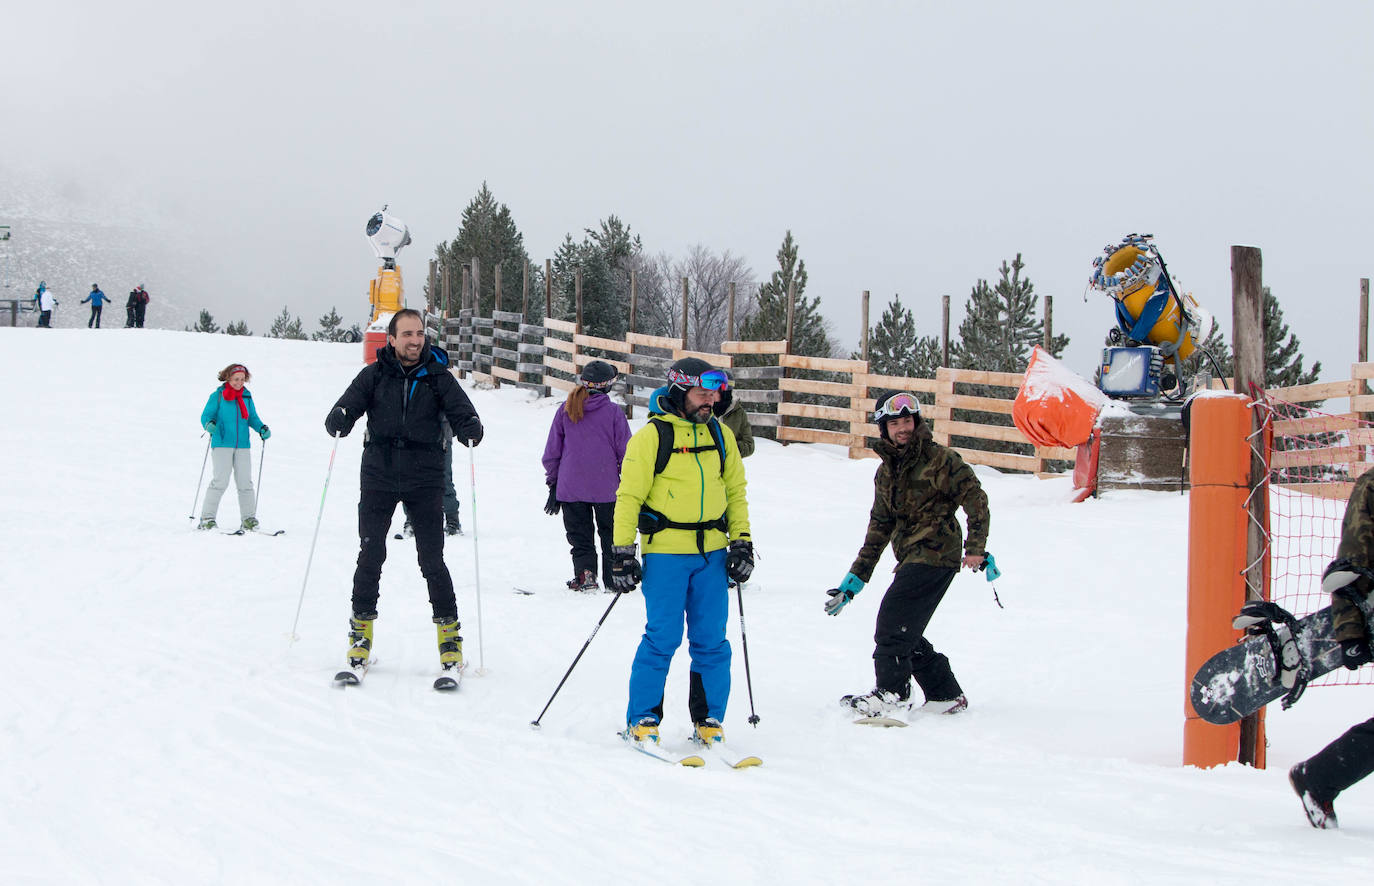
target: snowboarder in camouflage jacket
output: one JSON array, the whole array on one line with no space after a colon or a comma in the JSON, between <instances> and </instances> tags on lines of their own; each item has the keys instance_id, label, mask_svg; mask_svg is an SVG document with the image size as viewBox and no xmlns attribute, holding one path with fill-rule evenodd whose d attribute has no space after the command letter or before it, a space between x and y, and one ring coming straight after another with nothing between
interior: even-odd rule
<instances>
[{"instance_id":1,"label":"snowboarder in camouflage jacket","mask_svg":"<svg viewBox=\"0 0 1374 886\"><path fill-rule=\"evenodd\" d=\"M894 581L885 594L877 616L874 653L875 689L866 695L846 696L841 702L868 716L910 706L910 679L914 677L925 696L926 708L950 714L967 708L966 699L945 655L936 652L923 633L960 566L976 570L984 564L989 521L988 501L974 472L955 451L936 443L922 417L914 393L881 392L874 407L881 438L874 447L882 462L876 473L874 499L864 543L840 586L828 591L827 614L837 615L867 583L884 549L891 543L898 564ZM955 514L961 507L967 516L968 536L965 540Z\"/></svg>"}]
</instances>

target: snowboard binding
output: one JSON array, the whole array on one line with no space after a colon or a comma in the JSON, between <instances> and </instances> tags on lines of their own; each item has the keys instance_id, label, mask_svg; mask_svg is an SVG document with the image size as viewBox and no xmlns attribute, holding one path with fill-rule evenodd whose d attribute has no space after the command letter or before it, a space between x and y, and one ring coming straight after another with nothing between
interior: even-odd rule
<instances>
[{"instance_id":1,"label":"snowboard binding","mask_svg":"<svg viewBox=\"0 0 1374 886\"><path fill-rule=\"evenodd\" d=\"M1248 601L1232 621L1232 627L1245 631L1248 636L1265 636L1273 654L1273 665L1280 683L1289 690L1280 704L1286 711L1301 697L1311 679L1312 667L1296 641L1300 633L1297 617L1272 601Z\"/></svg>"}]
</instances>

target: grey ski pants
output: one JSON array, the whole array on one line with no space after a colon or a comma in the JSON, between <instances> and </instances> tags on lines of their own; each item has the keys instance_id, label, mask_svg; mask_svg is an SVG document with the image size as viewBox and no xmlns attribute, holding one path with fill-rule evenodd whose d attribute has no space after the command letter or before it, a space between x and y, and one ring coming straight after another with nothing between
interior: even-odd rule
<instances>
[{"instance_id":1,"label":"grey ski pants","mask_svg":"<svg viewBox=\"0 0 1374 886\"><path fill-rule=\"evenodd\" d=\"M252 483L251 462L251 448L240 448L217 447L212 449L213 477L207 489L202 508L201 520L215 518L222 494L228 489L231 470L236 483L241 520L255 516L256 500Z\"/></svg>"}]
</instances>

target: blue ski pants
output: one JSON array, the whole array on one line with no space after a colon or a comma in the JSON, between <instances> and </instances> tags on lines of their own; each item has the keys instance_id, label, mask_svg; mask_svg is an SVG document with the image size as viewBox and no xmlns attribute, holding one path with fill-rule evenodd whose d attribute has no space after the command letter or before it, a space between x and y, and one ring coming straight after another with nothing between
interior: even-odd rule
<instances>
[{"instance_id":1,"label":"blue ski pants","mask_svg":"<svg viewBox=\"0 0 1374 886\"><path fill-rule=\"evenodd\" d=\"M662 722L664 693L671 660L682 641L685 622L691 665L694 708L704 699L705 710L692 710L693 719L710 717L723 722L730 689L731 648L726 636L729 607L728 582L725 569L726 549L721 549L704 555L648 553L644 556L642 589L646 607L646 626L632 665L626 723L633 725L648 716Z\"/></svg>"}]
</instances>

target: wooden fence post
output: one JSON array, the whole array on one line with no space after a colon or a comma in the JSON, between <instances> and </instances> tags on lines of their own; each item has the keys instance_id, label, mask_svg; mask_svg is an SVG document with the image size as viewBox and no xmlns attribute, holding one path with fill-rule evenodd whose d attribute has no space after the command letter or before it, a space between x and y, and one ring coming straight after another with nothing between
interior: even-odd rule
<instances>
[{"instance_id":1,"label":"wooden fence post","mask_svg":"<svg viewBox=\"0 0 1374 886\"><path fill-rule=\"evenodd\" d=\"M942 295L942 351L941 366L947 369L950 365L950 295Z\"/></svg>"},{"instance_id":2,"label":"wooden fence post","mask_svg":"<svg viewBox=\"0 0 1374 886\"><path fill-rule=\"evenodd\" d=\"M527 261L523 263L522 274L522 317L528 320L529 314L530 278L530 263Z\"/></svg>"},{"instance_id":3,"label":"wooden fence post","mask_svg":"<svg viewBox=\"0 0 1374 886\"><path fill-rule=\"evenodd\" d=\"M474 318L479 317L483 313L480 298L480 260L477 256L473 256L471 260L472 270L472 291L473 301L472 305Z\"/></svg>"},{"instance_id":4,"label":"wooden fence post","mask_svg":"<svg viewBox=\"0 0 1374 886\"><path fill-rule=\"evenodd\" d=\"M734 340L735 316L736 294L736 283L732 281L728 287L728 302L727 327L725 337L728 340Z\"/></svg>"},{"instance_id":5,"label":"wooden fence post","mask_svg":"<svg viewBox=\"0 0 1374 886\"><path fill-rule=\"evenodd\" d=\"M1259 248L1244 246L1231 246L1233 302L1234 391L1249 398L1251 384L1263 388L1265 384L1262 278L1262 257ZM1263 495L1250 496L1248 518L1241 514L1238 519L1246 520L1247 540L1245 580L1247 600L1268 599L1265 535L1268 527L1267 503ZM1262 711L1242 720L1238 762L1264 769L1264 719ZM1263 447L1254 437L1261 425L1259 411L1251 410L1252 452L1249 473L1249 489L1255 489L1265 479L1265 467L1262 456L1254 454L1255 446Z\"/></svg>"},{"instance_id":6,"label":"wooden fence post","mask_svg":"<svg viewBox=\"0 0 1374 886\"><path fill-rule=\"evenodd\" d=\"M546 259L545 266L545 317L552 317L552 283L551 260Z\"/></svg>"},{"instance_id":7,"label":"wooden fence post","mask_svg":"<svg viewBox=\"0 0 1374 886\"><path fill-rule=\"evenodd\" d=\"M792 355L794 346L793 342L796 286L796 281L789 282L788 294L785 354ZM778 431L787 426L787 418L783 413L782 404L790 402L790 392L783 390L780 394L778 412ZM783 365L779 386L782 387L781 380L790 378L790 368ZM787 442L780 439L782 435L779 432L778 437L780 442L787 446ZM779 360L780 365L785 361Z\"/></svg>"},{"instance_id":8,"label":"wooden fence post","mask_svg":"<svg viewBox=\"0 0 1374 886\"><path fill-rule=\"evenodd\" d=\"M500 311L504 309L503 303L502 270L501 264L499 262L494 265L494 291L493 312Z\"/></svg>"},{"instance_id":9,"label":"wooden fence post","mask_svg":"<svg viewBox=\"0 0 1374 886\"><path fill-rule=\"evenodd\" d=\"M870 290L863 290L861 297L861 337L860 358L864 361L869 361L869 348L870 342L869 338L870 318Z\"/></svg>"},{"instance_id":10,"label":"wooden fence post","mask_svg":"<svg viewBox=\"0 0 1374 886\"><path fill-rule=\"evenodd\" d=\"M1046 352L1052 354L1053 328L1053 315L1052 311L1053 295L1045 295L1044 300L1043 347Z\"/></svg>"},{"instance_id":11,"label":"wooden fence post","mask_svg":"<svg viewBox=\"0 0 1374 886\"><path fill-rule=\"evenodd\" d=\"M630 276L629 324L628 328L631 333L637 332L637 271L632 270Z\"/></svg>"},{"instance_id":12,"label":"wooden fence post","mask_svg":"<svg viewBox=\"0 0 1374 886\"><path fill-rule=\"evenodd\" d=\"M427 310L441 315L446 306L439 298L437 279L437 260L430 259L428 265L428 285L426 294Z\"/></svg>"}]
</instances>

